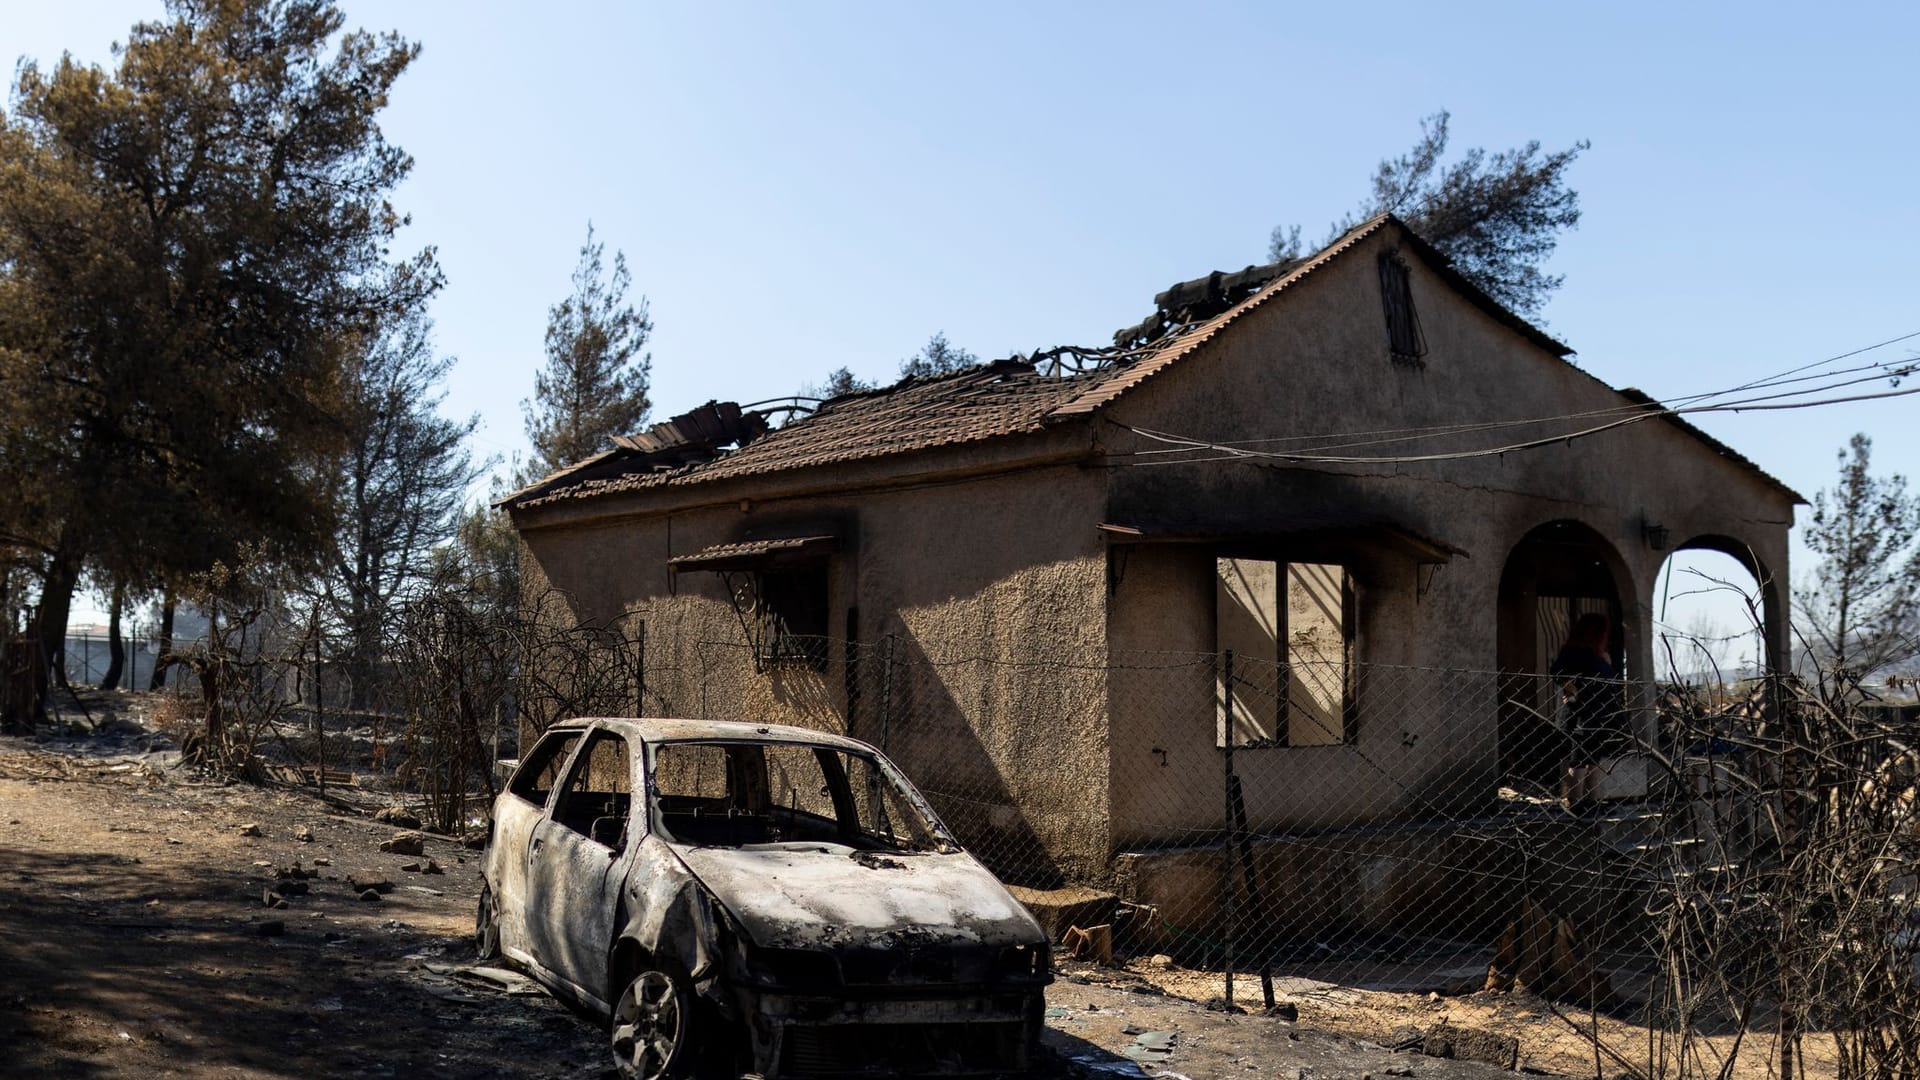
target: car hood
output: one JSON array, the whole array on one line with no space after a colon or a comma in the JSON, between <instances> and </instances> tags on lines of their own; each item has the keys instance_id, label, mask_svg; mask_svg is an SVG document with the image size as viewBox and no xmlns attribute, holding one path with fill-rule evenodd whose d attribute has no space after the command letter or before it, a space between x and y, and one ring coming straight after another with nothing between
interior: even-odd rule
<instances>
[{"instance_id":1,"label":"car hood","mask_svg":"<svg viewBox=\"0 0 1920 1080\"><path fill-rule=\"evenodd\" d=\"M676 852L758 946L774 948L821 946L884 947L938 943L1002 945L1039 943L1045 934L1032 917L987 870L966 854L910 854L861 852L838 844L764 844L741 848L679 847Z\"/></svg>"}]
</instances>

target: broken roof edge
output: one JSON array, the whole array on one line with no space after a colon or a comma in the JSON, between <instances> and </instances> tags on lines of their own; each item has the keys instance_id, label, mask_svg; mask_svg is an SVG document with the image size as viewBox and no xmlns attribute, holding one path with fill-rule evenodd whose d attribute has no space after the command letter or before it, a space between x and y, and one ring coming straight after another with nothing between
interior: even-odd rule
<instances>
[{"instance_id":1,"label":"broken roof edge","mask_svg":"<svg viewBox=\"0 0 1920 1080\"><path fill-rule=\"evenodd\" d=\"M760 505L789 500L903 490L987 480L1030 470L1080 466L1094 456L1089 435L1077 425L1050 425L1044 428L822 464L809 464L769 471L707 478L689 472L681 482L591 492L581 497L562 490L555 495L504 507L513 515L516 529L529 530L638 519L734 505L745 499ZM970 449L988 452L966 456L956 453Z\"/></svg>"},{"instance_id":2,"label":"broken roof edge","mask_svg":"<svg viewBox=\"0 0 1920 1080\"><path fill-rule=\"evenodd\" d=\"M752 446L742 445L704 460L663 462L647 469L655 455L631 451L610 460L603 454L495 501L492 505L520 513L539 510L558 502L604 498L641 488L690 487L726 484L742 477L725 472L736 453L753 454L785 436L803 432L802 438L815 437L806 428L823 421L831 425L847 410L905 395L944 394L949 384L962 394L975 385L996 384L1004 380L1034 382L1035 364L1021 357L982 362L942 373L905 376L888 386L854 391L831 398L807 416L755 439ZM831 454L820 460L770 463L753 468L751 476L773 476L822 468L864 464L902 456L954 450L1023 435L1043 435L1056 426L1045 416L1051 402L1071 392L1054 389L1030 411L1030 417L1016 429L982 432L959 430L909 446ZM622 485L623 478L649 476L646 484ZM1058 388L1065 380L1046 378L1036 382Z\"/></svg>"},{"instance_id":3,"label":"broken roof edge","mask_svg":"<svg viewBox=\"0 0 1920 1080\"><path fill-rule=\"evenodd\" d=\"M536 497L559 485L561 480L578 480L580 474L598 465L607 463L619 457L632 456L633 451L616 445L579 461L559 468L534 481L491 501L489 507L496 510L511 508L519 503Z\"/></svg>"},{"instance_id":4,"label":"broken roof edge","mask_svg":"<svg viewBox=\"0 0 1920 1080\"><path fill-rule=\"evenodd\" d=\"M632 433L612 436L612 447L556 470L538 480L491 502L494 509L511 508L535 502L554 491L594 479L591 474L599 467L627 461L650 462L663 469L695 464L700 452L722 457L726 446L744 446L767 432L768 426L763 414L746 411L736 402L713 400Z\"/></svg>"},{"instance_id":5,"label":"broken roof edge","mask_svg":"<svg viewBox=\"0 0 1920 1080\"><path fill-rule=\"evenodd\" d=\"M1257 292L1196 327L1166 340L1163 351L1120 370L1096 387L1055 409L1050 416L1063 417L1095 412L1149 378L1195 352L1227 326L1330 263L1389 225L1396 227L1421 260L1466 300L1543 350L1578 368L1566 359L1576 352L1511 310L1452 267L1451 260L1391 212L1383 212L1356 224L1313 254L1295 262Z\"/></svg>"}]
</instances>

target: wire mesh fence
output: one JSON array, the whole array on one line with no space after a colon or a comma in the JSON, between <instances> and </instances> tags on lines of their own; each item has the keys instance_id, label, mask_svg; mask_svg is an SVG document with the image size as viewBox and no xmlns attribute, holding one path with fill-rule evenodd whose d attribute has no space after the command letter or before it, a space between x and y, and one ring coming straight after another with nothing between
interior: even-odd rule
<instances>
[{"instance_id":1,"label":"wire mesh fence","mask_svg":"<svg viewBox=\"0 0 1920 1080\"><path fill-rule=\"evenodd\" d=\"M967 848L1032 903L1103 923L1095 953L1145 972L1184 971L1188 986L1254 1009L1287 992L1336 988L1393 995L1524 991L1586 1014L1585 1035L1603 1070L1662 1076L1780 1074L1787 1054L1800 1072L1912 1076L1920 1036L1915 981L1920 939L1913 903L1920 839L1913 813L1920 762L1912 713L1830 701L1784 680L1698 687L1599 677L1440 670L1338 662L1278 664L1224 654L1110 653L1082 658L942 655L889 639L873 644L821 641L804 662L776 662L737 642L698 642L693 665L653 675L663 702L680 692L702 718L786 721L844 732L877 744L912 778Z\"/></svg>"},{"instance_id":2,"label":"wire mesh fence","mask_svg":"<svg viewBox=\"0 0 1920 1080\"><path fill-rule=\"evenodd\" d=\"M1008 656L935 648L907 638L759 643L650 635L643 621L581 628L538 608L507 622L444 599L412 606L380 663L349 669L295 633L257 631L226 660L199 658L190 687L214 686L258 753L294 768L362 770L415 797L441 829L469 826L493 791L492 763L528 734L566 716L645 715L794 724L862 738L895 760L965 847L1091 955L1182 993L1258 1010L1275 995L1313 995L1364 1035L1390 1034L1388 1002L1492 991L1537 994L1593 1054L1593 1072L1663 1077L1761 1075L1914 1076L1920 1036L1917 791L1920 737L1912 710L1873 709L1781 680L1693 687L1624 679L1432 669L1351 662L1278 663L1225 653L1087 651Z\"/></svg>"}]
</instances>

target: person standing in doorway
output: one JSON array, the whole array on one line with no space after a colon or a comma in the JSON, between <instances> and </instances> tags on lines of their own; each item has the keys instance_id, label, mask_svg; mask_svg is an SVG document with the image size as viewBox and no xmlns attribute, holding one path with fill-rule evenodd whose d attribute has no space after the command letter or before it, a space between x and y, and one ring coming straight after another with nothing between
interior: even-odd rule
<instances>
[{"instance_id":1,"label":"person standing in doorway","mask_svg":"<svg viewBox=\"0 0 1920 1080\"><path fill-rule=\"evenodd\" d=\"M1590 612L1577 617L1551 668L1551 675L1558 686L1565 709L1572 750L1566 775L1565 798L1570 809L1581 810L1594 806L1601 760L1625 751L1627 744L1626 713L1620 706L1619 666L1610 653L1611 626L1605 614Z\"/></svg>"}]
</instances>

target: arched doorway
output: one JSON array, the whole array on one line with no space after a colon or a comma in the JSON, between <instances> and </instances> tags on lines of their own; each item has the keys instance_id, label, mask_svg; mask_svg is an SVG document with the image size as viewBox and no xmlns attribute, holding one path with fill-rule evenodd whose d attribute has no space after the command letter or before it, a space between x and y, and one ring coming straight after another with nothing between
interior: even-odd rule
<instances>
[{"instance_id":1,"label":"arched doorway","mask_svg":"<svg viewBox=\"0 0 1920 1080\"><path fill-rule=\"evenodd\" d=\"M1695 684L1737 682L1779 669L1784 661L1785 595L1748 544L1723 536L1701 534L1677 545L1652 581L1650 604L1654 638L1653 677Z\"/></svg>"},{"instance_id":2,"label":"arched doorway","mask_svg":"<svg viewBox=\"0 0 1920 1080\"><path fill-rule=\"evenodd\" d=\"M1570 749L1557 712L1557 696L1548 672L1575 619L1589 612L1605 613L1613 630L1611 649L1613 657L1632 656L1623 597L1631 595L1624 565L1612 545L1591 528L1574 521L1554 521L1533 529L1511 550L1503 570L1498 600L1497 663L1501 674L1498 724L1500 767L1504 780L1554 792Z\"/></svg>"}]
</instances>

